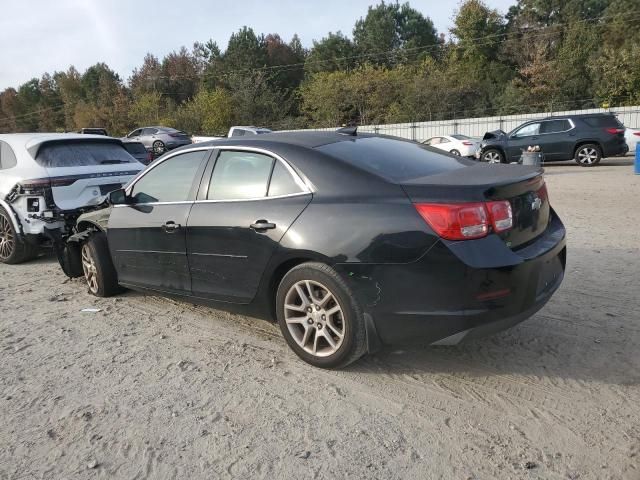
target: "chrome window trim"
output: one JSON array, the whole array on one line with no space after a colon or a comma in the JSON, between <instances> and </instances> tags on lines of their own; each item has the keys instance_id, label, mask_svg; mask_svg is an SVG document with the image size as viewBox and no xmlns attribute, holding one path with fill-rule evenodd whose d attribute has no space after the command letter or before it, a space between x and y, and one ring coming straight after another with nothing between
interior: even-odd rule
<instances>
[{"instance_id":1,"label":"chrome window trim","mask_svg":"<svg viewBox=\"0 0 640 480\"><path fill-rule=\"evenodd\" d=\"M197 151L206 151L210 152L213 150L223 151L227 150L236 151L249 151L263 154L269 156L282 163L287 171L291 174L295 182L303 191L289 194L242 199L204 200L195 200L164 202L156 202L138 203L134 205L122 204L118 205L114 205L115 208L120 207L145 206L172 205L202 203L224 203L250 201L258 201L285 198L308 195L314 193L315 189L298 174L289 164L286 160L279 155L265 149L257 147L231 145L228 146L212 146L188 148L169 155L149 168L142 171L141 175L133 180L125 190L128 196L132 191L135 184L143 178L151 171L170 159L181 154Z\"/></svg>"},{"instance_id":2,"label":"chrome window trim","mask_svg":"<svg viewBox=\"0 0 640 480\"><path fill-rule=\"evenodd\" d=\"M279 155L263 148L247 146L236 146L232 145L228 146L224 145L225 146L213 147L221 152L224 151L247 151L264 154L273 158L282 163L287 170L292 176L296 184L301 188L302 192L299 192L282 196L286 196L313 193L313 188L304 180L300 176L289 164L286 160ZM218 200L221 201L242 201L248 199L229 199L227 200ZM276 197L270 197L266 196L263 198L278 198Z\"/></svg>"}]
</instances>

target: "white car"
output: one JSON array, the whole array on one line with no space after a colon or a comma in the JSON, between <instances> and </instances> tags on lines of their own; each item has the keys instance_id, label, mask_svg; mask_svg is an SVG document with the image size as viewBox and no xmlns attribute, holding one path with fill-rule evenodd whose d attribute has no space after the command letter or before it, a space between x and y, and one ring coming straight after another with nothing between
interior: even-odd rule
<instances>
[{"instance_id":1,"label":"white car","mask_svg":"<svg viewBox=\"0 0 640 480\"><path fill-rule=\"evenodd\" d=\"M479 141L467 136L459 134L455 134L451 135L434 136L421 143L446 151L455 155L466 157L473 157L478 149L480 145Z\"/></svg>"},{"instance_id":2,"label":"white car","mask_svg":"<svg viewBox=\"0 0 640 480\"><path fill-rule=\"evenodd\" d=\"M640 142L640 129L626 128L625 131L625 140L629 148L628 154L636 155L635 154L638 142Z\"/></svg>"},{"instance_id":3,"label":"white car","mask_svg":"<svg viewBox=\"0 0 640 480\"><path fill-rule=\"evenodd\" d=\"M0 262L11 264L20 263L36 256L40 244L48 242L55 246L59 244L60 238L69 233L77 217L84 211L103 202L108 192L120 188L145 167L129 154L120 140L100 135L23 133L23 134L0 134Z\"/></svg>"},{"instance_id":4,"label":"white car","mask_svg":"<svg viewBox=\"0 0 640 480\"><path fill-rule=\"evenodd\" d=\"M261 134L270 133L273 131L266 128L251 126L232 126L228 133L228 137L234 137L248 135Z\"/></svg>"}]
</instances>

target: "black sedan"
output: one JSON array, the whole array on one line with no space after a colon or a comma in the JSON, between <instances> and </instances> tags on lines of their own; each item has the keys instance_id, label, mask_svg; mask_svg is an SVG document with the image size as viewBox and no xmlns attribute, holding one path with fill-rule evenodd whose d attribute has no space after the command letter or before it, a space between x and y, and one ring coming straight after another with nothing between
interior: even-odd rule
<instances>
[{"instance_id":1,"label":"black sedan","mask_svg":"<svg viewBox=\"0 0 640 480\"><path fill-rule=\"evenodd\" d=\"M91 293L100 296L114 295L122 287L147 291L234 311L277 320L288 344L302 359L318 367L340 368L385 344L413 341L429 344L452 344L510 327L534 314L547 302L563 280L566 252L564 226L550 205L541 169L516 165L491 166L452 156L413 142L344 130L336 132L277 133L212 141L178 149L157 160L123 189L111 193L109 207L80 216L75 234L69 239L69 254L64 266L70 276L85 274Z\"/></svg>"}]
</instances>

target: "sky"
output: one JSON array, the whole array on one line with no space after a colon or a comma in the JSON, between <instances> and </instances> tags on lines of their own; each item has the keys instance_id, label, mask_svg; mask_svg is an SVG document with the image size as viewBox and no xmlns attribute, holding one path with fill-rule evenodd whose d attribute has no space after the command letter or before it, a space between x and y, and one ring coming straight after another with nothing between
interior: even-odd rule
<instances>
[{"instance_id":1,"label":"sky","mask_svg":"<svg viewBox=\"0 0 640 480\"><path fill-rule=\"evenodd\" d=\"M224 50L230 35L246 24L258 33L278 33L287 42L297 32L305 47L310 47L314 39L319 40L329 32L341 31L350 36L356 20L365 16L369 5L376 4L378 0L261 0L224 1L220 0L156 0L148 2L125 0L2 0L2 13L0 23L0 91L10 86L15 87L34 77L39 77L44 73L65 70L72 64L81 72L97 62L105 62L126 81L134 68L142 64L145 54L149 52L160 58L183 45L190 49L195 41L205 42L211 38ZM438 32L447 33L459 4L459 0L410 0L410 5L432 19ZM488 5L504 13L516 0L485 0Z\"/></svg>"}]
</instances>

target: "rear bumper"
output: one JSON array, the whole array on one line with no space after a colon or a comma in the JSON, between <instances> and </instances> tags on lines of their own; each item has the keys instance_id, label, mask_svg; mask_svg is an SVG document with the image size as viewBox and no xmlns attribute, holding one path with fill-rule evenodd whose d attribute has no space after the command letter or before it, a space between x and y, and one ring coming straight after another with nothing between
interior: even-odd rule
<instances>
[{"instance_id":1,"label":"rear bumper","mask_svg":"<svg viewBox=\"0 0 640 480\"><path fill-rule=\"evenodd\" d=\"M512 251L497 237L481 239L482 245L477 241L437 243L417 262L400 265L360 265L344 264L340 266L365 312L372 317L376 336L384 344L431 343L457 343L508 328L530 317L548 302L563 280L566 261L565 228L555 214L546 232L532 244L516 252Z\"/></svg>"}]
</instances>

